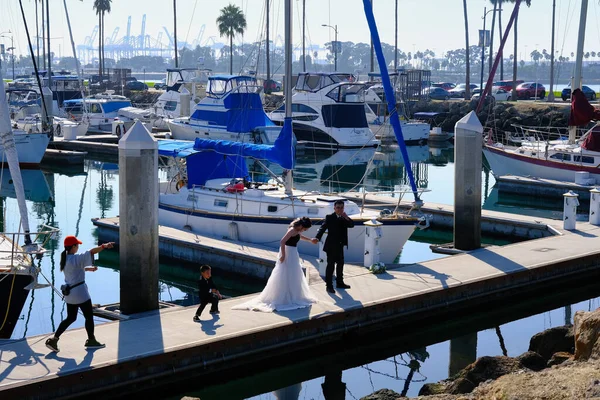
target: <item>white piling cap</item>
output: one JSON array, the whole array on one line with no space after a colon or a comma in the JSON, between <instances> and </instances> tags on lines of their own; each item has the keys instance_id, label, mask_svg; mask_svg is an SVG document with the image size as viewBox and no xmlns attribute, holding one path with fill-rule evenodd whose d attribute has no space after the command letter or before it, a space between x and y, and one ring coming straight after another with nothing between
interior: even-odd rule
<instances>
[{"instance_id":1,"label":"white piling cap","mask_svg":"<svg viewBox=\"0 0 600 400\"><path fill-rule=\"evenodd\" d=\"M184 87L180 90L180 94L183 95L189 95L190 93L188 89Z\"/></svg>"},{"instance_id":2,"label":"white piling cap","mask_svg":"<svg viewBox=\"0 0 600 400\"><path fill-rule=\"evenodd\" d=\"M479 133L483 133L483 129L482 125L474 111L471 112L464 116L463 118L456 122L455 126L455 130L457 129L461 129L465 130Z\"/></svg>"},{"instance_id":3,"label":"white piling cap","mask_svg":"<svg viewBox=\"0 0 600 400\"><path fill-rule=\"evenodd\" d=\"M118 145L119 149L130 150L140 150L157 149L158 145L157 140L153 137L142 123L137 119L132 127L119 141Z\"/></svg>"},{"instance_id":4,"label":"white piling cap","mask_svg":"<svg viewBox=\"0 0 600 400\"><path fill-rule=\"evenodd\" d=\"M569 192L563 194L564 197L578 197L579 195L571 190L569 190Z\"/></svg>"},{"instance_id":5,"label":"white piling cap","mask_svg":"<svg viewBox=\"0 0 600 400\"><path fill-rule=\"evenodd\" d=\"M598 187L594 187L594 188L590 190L590 193L595 193L593 194L600 193L600 189L599 191Z\"/></svg>"}]
</instances>

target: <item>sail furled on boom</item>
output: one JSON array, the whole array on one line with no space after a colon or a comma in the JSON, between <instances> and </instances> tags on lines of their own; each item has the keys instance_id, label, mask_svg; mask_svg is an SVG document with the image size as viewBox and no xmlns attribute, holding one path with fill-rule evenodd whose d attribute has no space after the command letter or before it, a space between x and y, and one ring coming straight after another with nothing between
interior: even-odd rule
<instances>
[{"instance_id":1,"label":"sail furled on boom","mask_svg":"<svg viewBox=\"0 0 600 400\"><path fill-rule=\"evenodd\" d=\"M371 34L373 45L377 58L381 74L382 82L388 105L389 119L399 145L409 179L411 188L414 196L415 202L421 202L418 193L414 177L403 136L402 130L397 111L396 105L395 94L390 81L389 74L387 70L387 65L384 57L380 40L372 9L371 0L363 0L365 13Z\"/></svg>"}]
</instances>

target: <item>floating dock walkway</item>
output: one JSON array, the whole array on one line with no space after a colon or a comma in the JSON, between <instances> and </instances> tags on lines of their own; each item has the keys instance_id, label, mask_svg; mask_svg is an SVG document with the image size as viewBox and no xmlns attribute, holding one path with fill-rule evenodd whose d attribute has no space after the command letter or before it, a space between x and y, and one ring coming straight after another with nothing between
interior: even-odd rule
<instances>
[{"instance_id":1,"label":"floating dock walkway","mask_svg":"<svg viewBox=\"0 0 600 400\"><path fill-rule=\"evenodd\" d=\"M348 343L355 339L366 345L381 334L377 331L395 329L396 338L419 335L424 328L462 314L479 312L487 302L518 302L542 291L547 293L574 282L595 282L600 275L600 227L580 222L575 231L563 231L561 221L540 221L539 225L554 224L549 230L558 235L499 247L491 246L468 253L391 269L381 275L369 274L366 269L354 269L345 281L353 288L328 295L322 281L310 273L311 288L319 301L310 308L278 313L266 313L231 310L232 306L247 300L250 296L221 301L219 317L204 313L199 324L192 321L196 307L168 309L135 316L126 321L109 322L96 327L96 336L106 344L106 348L87 352L83 345L87 336L84 329L69 330L61 337L59 354L49 353L44 344L47 335L33 337L0 346L0 394L1 398L36 399L82 396L125 397L142 391L174 394L174 385L193 379L198 388L203 383L235 372L273 368L272 361L320 349L326 353L338 343Z\"/></svg>"}]
</instances>

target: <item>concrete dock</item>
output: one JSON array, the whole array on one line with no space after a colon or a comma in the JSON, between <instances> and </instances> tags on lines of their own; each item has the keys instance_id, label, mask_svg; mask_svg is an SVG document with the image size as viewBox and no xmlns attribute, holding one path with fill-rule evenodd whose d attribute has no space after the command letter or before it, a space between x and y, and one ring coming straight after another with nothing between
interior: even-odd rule
<instances>
[{"instance_id":1,"label":"concrete dock","mask_svg":"<svg viewBox=\"0 0 600 400\"><path fill-rule=\"evenodd\" d=\"M322 281L311 276L311 288L319 302L309 308L286 312L265 313L231 310L233 306L252 296L221 301L219 316L203 315L200 323L193 323L194 307L153 312L123 321L107 323L96 327L96 336L107 345L104 349L87 352L83 346L86 336L84 328L69 330L61 337L59 354L51 354L44 346L45 335L0 346L0 394L3 398L38 399L83 395L97 397L127 396L142 390L159 392L163 388L174 395L174 384L193 377L197 387L217 376L224 376L233 371L256 371L269 365L270 361L293 354L357 339L368 343L375 331L397 327L397 336L418 335L424 327L452 317L458 313L476 313L485 303L499 300L517 302L531 297L534 290L547 292L574 282L593 282L600 274L600 227L580 222L575 231L563 231L561 222L549 228L558 235L499 247L493 246L468 253L393 269L381 275L370 274L365 269L345 279L353 288L328 295Z\"/></svg>"}]
</instances>

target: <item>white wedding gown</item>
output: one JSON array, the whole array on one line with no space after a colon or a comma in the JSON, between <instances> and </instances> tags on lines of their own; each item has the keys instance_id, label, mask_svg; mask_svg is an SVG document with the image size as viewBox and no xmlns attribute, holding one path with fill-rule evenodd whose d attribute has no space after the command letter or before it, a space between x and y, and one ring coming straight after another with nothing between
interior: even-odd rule
<instances>
[{"instance_id":1,"label":"white wedding gown","mask_svg":"<svg viewBox=\"0 0 600 400\"><path fill-rule=\"evenodd\" d=\"M281 253L278 254L278 260L264 289L258 296L242 304L232 307L235 310L250 310L267 312L293 310L310 306L317 301L310 291L307 281L302 271L299 255L296 247L285 245L286 257L282 264L279 260Z\"/></svg>"}]
</instances>

